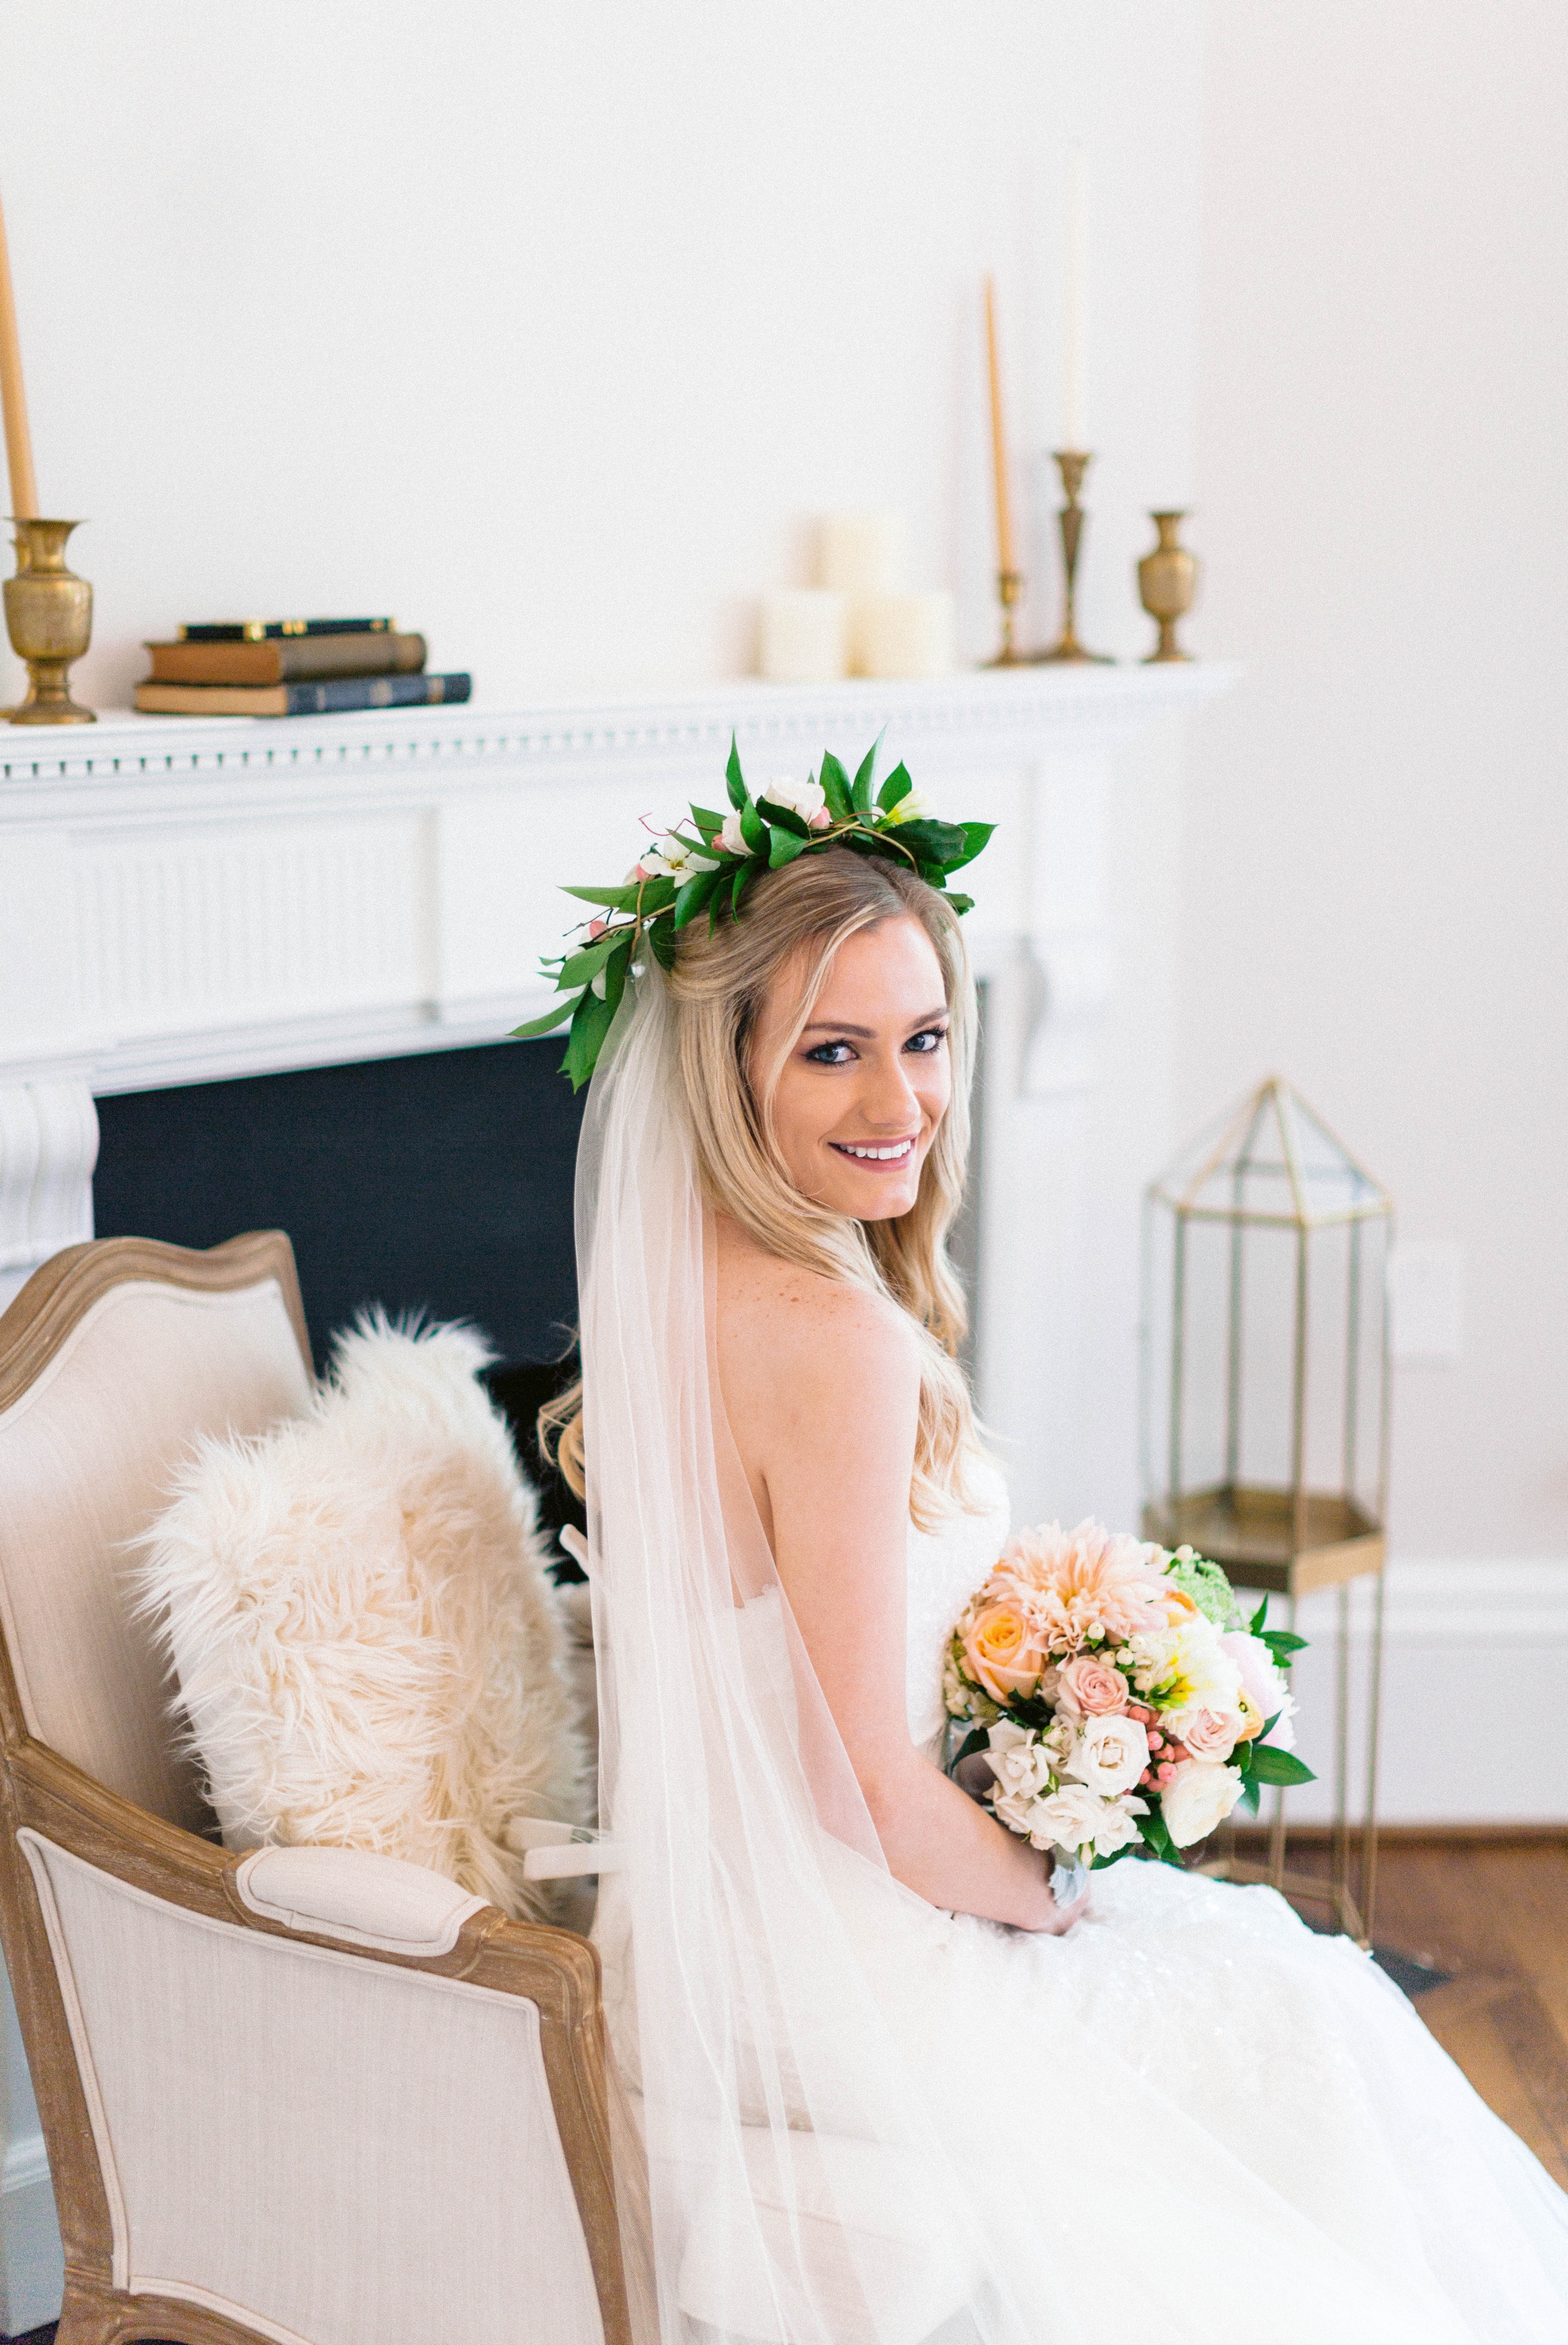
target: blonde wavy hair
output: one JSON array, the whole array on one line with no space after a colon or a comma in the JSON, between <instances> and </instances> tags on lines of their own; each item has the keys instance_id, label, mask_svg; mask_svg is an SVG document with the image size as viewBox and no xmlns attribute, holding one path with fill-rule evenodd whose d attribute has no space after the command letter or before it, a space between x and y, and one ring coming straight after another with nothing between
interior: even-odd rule
<instances>
[{"instance_id":1,"label":"blonde wavy hair","mask_svg":"<svg viewBox=\"0 0 1568 2345\"><path fill-rule=\"evenodd\" d=\"M969 1503L967 1467L979 1447L967 1382L958 1361L968 1310L945 1244L962 1196L970 1133L969 1099L976 1032L975 994L958 916L941 893L896 863L838 848L801 858L756 882L738 918L724 919L711 935L703 919L683 930L667 985L677 1010L678 1067L707 1199L780 1259L893 1301L916 1325L921 1347L920 1402L911 1509L916 1524L931 1528L952 1502ZM952 1073L952 1100L927 1153L913 1208L897 1218L862 1223L809 1199L791 1181L776 1138L771 1110L779 1071L808 1021L839 948L857 931L901 915L916 918L932 943L943 976ZM581 1379L539 1413L539 1441L580 1497L585 1484ZM775 981L792 972L800 984L793 1022L772 1069L757 1069L752 1047L760 1010Z\"/></svg>"}]
</instances>

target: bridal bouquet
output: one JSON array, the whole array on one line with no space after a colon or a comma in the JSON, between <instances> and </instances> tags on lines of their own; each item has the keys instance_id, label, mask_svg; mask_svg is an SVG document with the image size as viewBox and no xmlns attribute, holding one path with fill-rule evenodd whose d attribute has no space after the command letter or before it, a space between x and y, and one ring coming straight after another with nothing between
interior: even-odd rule
<instances>
[{"instance_id":1,"label":"bridal bouquet","mask_svg":"<svg viewBox=\"0 0 1568 2345\"><path fill-rule=\"evenodd\" d=\"M1139 1849L1173 1863L1241 1804L1256 1814L1260 1786L1313 1780L1291 1749L1294 1705L1281 1666L1306 1640L1266 1627L1267 1599L1246 1623L1223 1569L1184 1547L1173 1553L1085 1522L1068 1534L1053 1525L1017 1533L955 1625L943 1672L949 1717L971 1724L949 1768L972 1791L989 1769L985 1795L998 1820L1039 1848L1059 1847L1094 1866Z\"/></svg>"}]
</instances>

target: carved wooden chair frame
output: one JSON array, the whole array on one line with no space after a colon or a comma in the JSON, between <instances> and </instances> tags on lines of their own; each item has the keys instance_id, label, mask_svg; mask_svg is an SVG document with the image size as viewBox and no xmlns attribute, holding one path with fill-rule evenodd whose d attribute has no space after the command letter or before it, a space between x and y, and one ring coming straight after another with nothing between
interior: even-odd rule
<instances>
[{"instance_id":1,"label":"carved wooden chair frame","mask_svg":"<svg viewBox=\"0 0 1568 2345\"><path fill-rule=\"evenodd\" d=\"M363 1948L260 1916L242 1901L233 1880L241 1859L108 1792L26 1730L11 1654L0 1628L0 1931L47 2148L65 2257L65 2293L57 2345L112 2345L135 2338L175 2340L175 2345L267 2345L261 2332L185 2299L125 2291L113 2285L110 2204L40 1899L16 1834L25 1828L160 1900L234 1927L292 1939L361 1961L395 1964L527 1999L537 2006L544 2066L595 2279L606 2345L630 2345L631 2333L617 2222L598 1954L586 1939L561 1929L514 1923L489 1906L469 1916L450 1952L429 1959ZM63 1250L36 1273L0 1320L0 1412L33 1385L92 1304L113 1286L134 1278L211 1293L278 1280L308 1367L311 1357L291 1247L281 1232L250 1233L204 1253L129 1237L99 1241Z\"/></svg>"}]
</instances>

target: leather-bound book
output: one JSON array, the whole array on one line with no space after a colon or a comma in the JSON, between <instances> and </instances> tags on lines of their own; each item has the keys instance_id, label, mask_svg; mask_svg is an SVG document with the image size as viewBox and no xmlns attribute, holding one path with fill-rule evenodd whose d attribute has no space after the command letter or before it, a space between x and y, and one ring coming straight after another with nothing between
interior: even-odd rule
<instances>
[{"instance_id":1,"label":"leather-bound book","mask_svg":"<svg viewBox=\"0 0 1568 2345\"><path fill-rule=\"evenodd\" d=\"M182 624L177 631L179 640L193 642L245 642L322 634L395 632L395 623L389 617L377 618L260 620Z\"/></svg>"},{"instance_id":2,"label":"leather-bound book","mask_svg":"<svg viewBox=\"0 0 1568 2345\"><path fill-rule=\"evenodd\" d=\"M467 673L344 677L317 682L282 683L270 686L206 685L148 682L137 686L136 706L142 713L192 716L277 717L466 701L471 696L472 678Z\"/></svg>"},{"instance_id":3,"label":"leather-bound book","mask_svg":"<svg viewBox=\"0 0 1568 2345\"><path fill-rule=\"evenodd\" d=\"M428 655L425 640L420 634L361 631L243 641L197 641L149 642L146 646L151 656L150 682L197 685L266 685L325 677L420 673Z\"/></svg>"}]
</instances>

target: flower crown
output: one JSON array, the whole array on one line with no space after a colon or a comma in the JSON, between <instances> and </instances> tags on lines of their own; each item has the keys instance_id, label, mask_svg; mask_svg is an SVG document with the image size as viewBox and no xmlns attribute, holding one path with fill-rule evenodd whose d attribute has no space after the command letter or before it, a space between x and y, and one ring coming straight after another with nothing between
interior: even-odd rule
<instances>
[{"instance_id":1,"label":"flower crown","mask_svg":"<svg viewBox=\"0 0 1568 2345\"><path fill-rule=\"evenodd\" d=\"M514 1030L514 1040L543 1036L571 1018L564 1070L577 1091L590 1079L644 941L664 969L673 967L678 932L707 910L711 932L724 916L736 917L754 879L802 856L841 844L860 853L902 863L932 887L945 891L947 877L980 854L995 826L986 823L952 824L935 818L901 762L875 787L880 735L851 780L842 763L829 752L805 784L775 778L755 799L745 783L733 735L726 775L731 810L724 816L693 804L689 810L696 838L682 835L685 817L642 856L620 887L571 887L564 892L604 909L588 923L582 946L540 964L565 997L545 1015ZM947 898L959 914L972 909L972 898L953 892Z\"/></svg>"}]
</instances>

